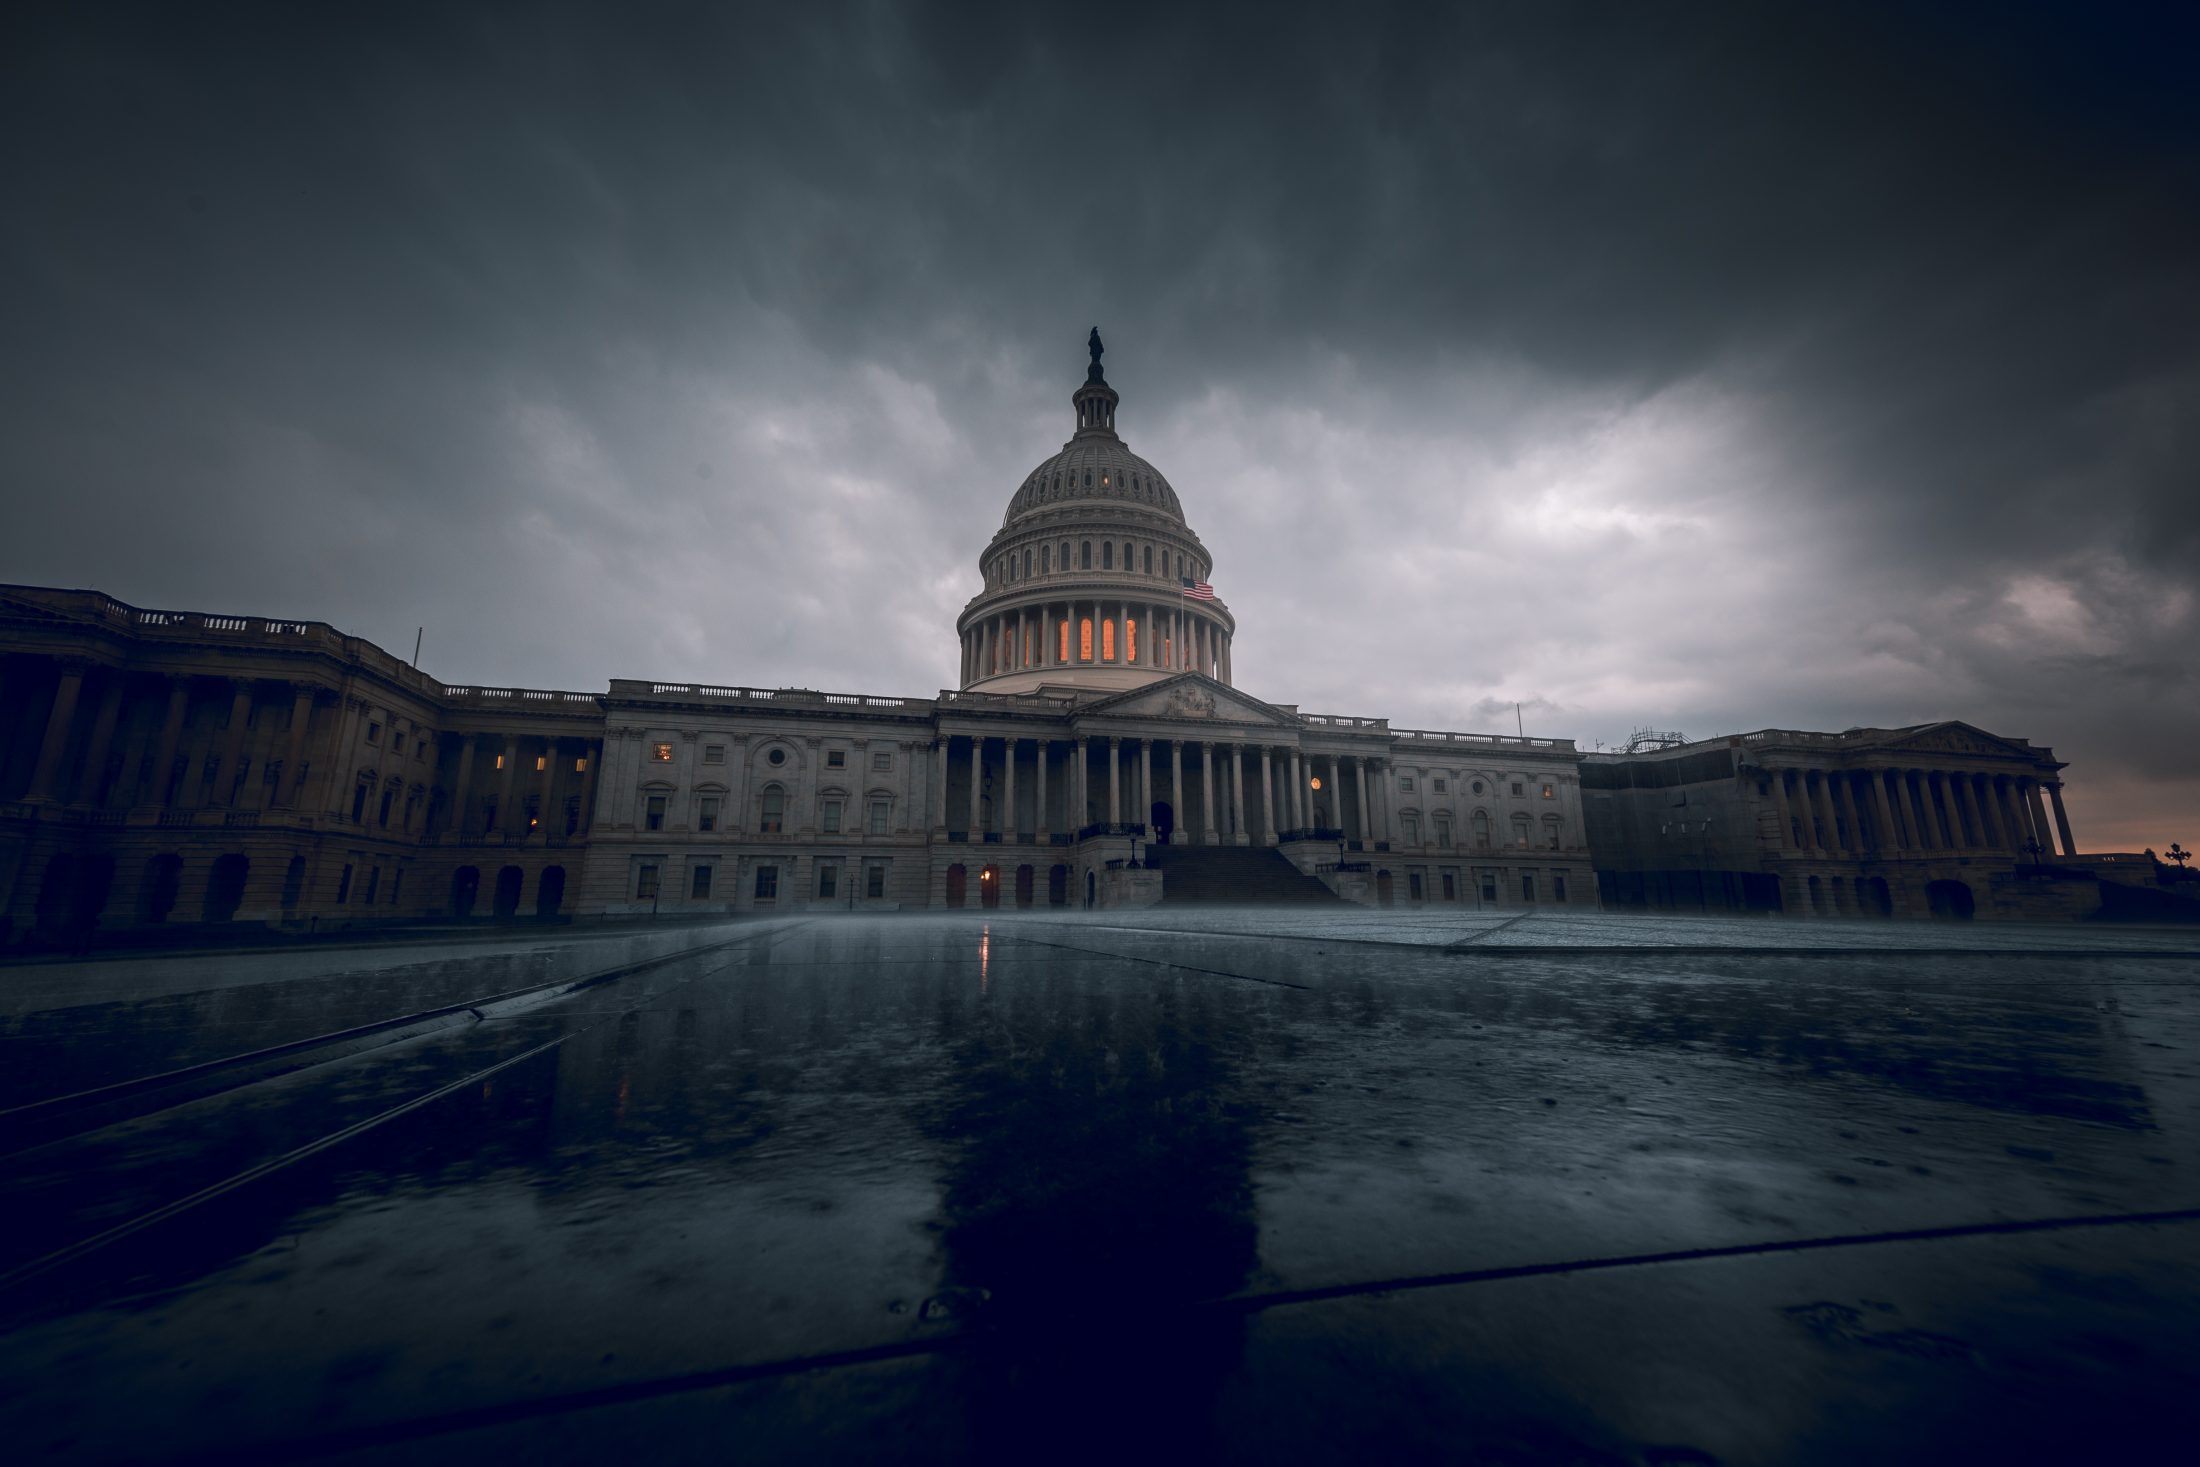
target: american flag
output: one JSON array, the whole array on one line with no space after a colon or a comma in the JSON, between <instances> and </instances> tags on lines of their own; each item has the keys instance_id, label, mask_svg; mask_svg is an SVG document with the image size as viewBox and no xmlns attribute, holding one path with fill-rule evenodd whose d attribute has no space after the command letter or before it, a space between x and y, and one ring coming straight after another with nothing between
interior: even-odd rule
<instances>
[{"instance_id":1,"label":"american flag","mask_svg":"<svg viewBox=\"0 0 2200 1467\"><path fill-rule=\"evenodd\" d=\"M1216 599L1213 587L1207 582L1185 577L1180 578L1183 596L1192 599L1211 601Z\"/></svg>"}]
</instances>

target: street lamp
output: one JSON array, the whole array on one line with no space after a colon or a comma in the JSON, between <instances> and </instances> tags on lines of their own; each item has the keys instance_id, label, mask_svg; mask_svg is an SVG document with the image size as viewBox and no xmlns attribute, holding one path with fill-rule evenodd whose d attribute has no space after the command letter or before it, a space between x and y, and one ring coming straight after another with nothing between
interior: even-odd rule
<instances>
[{"instance_id":1,"label":"street lamp","mask_svg":"<svg viewBox=\"0 0 2200 1467\"><path fill-rule=\"evenodd\" d=\"M2037 875L2041 863L2040 859L2044 849L2036 837L2027 839L2024 843L2022 848L2026 854L2030 856Z\"/></svg>"}]
</instances>

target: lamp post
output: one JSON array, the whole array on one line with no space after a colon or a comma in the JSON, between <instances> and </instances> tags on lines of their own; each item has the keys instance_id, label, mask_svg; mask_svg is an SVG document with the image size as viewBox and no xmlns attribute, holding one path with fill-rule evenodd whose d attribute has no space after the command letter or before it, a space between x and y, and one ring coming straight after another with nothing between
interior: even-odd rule
<instances>
[{"instance_id":1,"label":"lamp post","mask_svg":"<svg viewBox=\"0 0 2200 1467\"><path fill-rule=\"evenodd\" d=\"M2193 859L2193 853L2185 850L2174 840L2164 855L2165 859L2174 864L2178 870L2177 880L2181 882L2186 878L2185 863Z\"/></svg>"},{"instance_id":2,"label":"lamp post","mask_svg":"<svg viewBox=\"0 0 2200 1467\"><path fill-rule=\"evenodd\" d=\"M2044 849L2036 837L2027 839L2022 848L2026 854L2030 856L2034 867L2035 875L2039 873L2041 862L2041 856Z\"/></svg>"}]
</instances>

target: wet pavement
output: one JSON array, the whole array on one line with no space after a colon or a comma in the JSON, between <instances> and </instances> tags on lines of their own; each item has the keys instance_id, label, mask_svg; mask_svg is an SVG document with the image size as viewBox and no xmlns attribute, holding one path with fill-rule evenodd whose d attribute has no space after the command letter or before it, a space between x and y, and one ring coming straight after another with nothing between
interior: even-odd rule
<instances>
[{"instance_id":1,"label":"wet pavement","mask_svg":"<svg viewBox=\"0 0 2200 1467\"><path fill-rule=\"evenodd\" d=\"M541 989L448 1026L136 1114L0 1158L0 1430L23 1460L827 1459L1435 1458L1508 1462L1701 1463L2183 1458L2200 1411L2200 968L2187 933L2124 929L1213 912L787 919L422 954L323 954L328 969L213 982L221 963L66 982L1 1006L9 1057L63 1048L8 1080L22 1100L318 1031L644 962L593 987Z\"/></svg>"}]
</instances>

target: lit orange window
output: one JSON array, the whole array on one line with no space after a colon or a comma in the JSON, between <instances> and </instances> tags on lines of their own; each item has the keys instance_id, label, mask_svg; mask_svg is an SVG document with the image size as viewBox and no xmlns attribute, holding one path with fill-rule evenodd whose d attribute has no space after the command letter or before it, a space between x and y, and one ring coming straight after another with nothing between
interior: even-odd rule
<instances>
[{"instance_id":1,"label":"lit orange window","mask_svg":"<svg viewBox=\"0 0 2200 1467\"><path fill-rule=\"evenodd\" d=\"M547 756L543 756L537 755L534 766L536 771L540 772L545 770L547 766Z\"/></svg>"},{"instance_id":2,"label":"lit orange window","mask_svg":"<svg viewBox=\"0 0 2200 1467\"><path fill-rule=\"evenodd\" d=\"M587 768L587 758L584 756L575 758L574 769L576 773L585 772Z\"/></svg>"},{"instance_id":3,"label":"lit orange window","mask_svg":"<svg viewBox=\"0 0 2200 1467\"><path fill-rule=\"evenodd\" d=\"M1093 625L1090 618L1080 618L1079 661L1092 661L1093 647Z\"/></svg>"},{"instance_id":4,"label":"lit orange window","mask_svg":"<svg viewBox=\"0 0 2200 1467\"><path fill-rule=\"evenodd\" d=\"M495 768L501 771L505 766L505 760L506 756L501 753L495 756Z\"/></svg>"},{"instance_id":5,"label":"lit orange window","mask_svg":"<svg viewBox=\"0 0 2200 1467\"><path fill-rule=\"evenodd\" d=\"M1172 638L1165 637L1164 642L1162 666L1173 666L1173 642Z\"/></svg>"},{"instance_id":6,"label":"lit orange window","mask_svg":"<svg viewBox=\"0 0 2200 1467\"><path fill-rule=\"evenodd\" d=\"M1112 618L1102 622L1102 660L1114 661L1116 652L1115 623Z\"/></svg>"},{"instance_id":7,"label":"lit orange window","mask_svg":"<svg viewBox=\"0 0 2200 1467\"><path fill-rule=\"evenodd\" d=\"M659 742L652 745L652 759L656 762L670 762L672 758L672 744L668 742Z\"/></svg>"},{"instance_id":8,"label":"lit orange window","mask_svg":"<svg viewBox=\"0 0 2200 1467\"><path fill-rule=\"evenodd\" d=\"M1070 652L1070 623L1065 619L1060 625L1058 662L1068 663Z\"/></svg>"},{"instance_id":9,"label":"lit orange window","mask_svg":"<svg viewBox=\"0 0 2200 1467\"><path fill-rule=\"evenodd\" d=\"M1135 619L1125 619L1126 661L1135 664L1138 658L1137 625Z\"/></svg>"}]
</instances>

